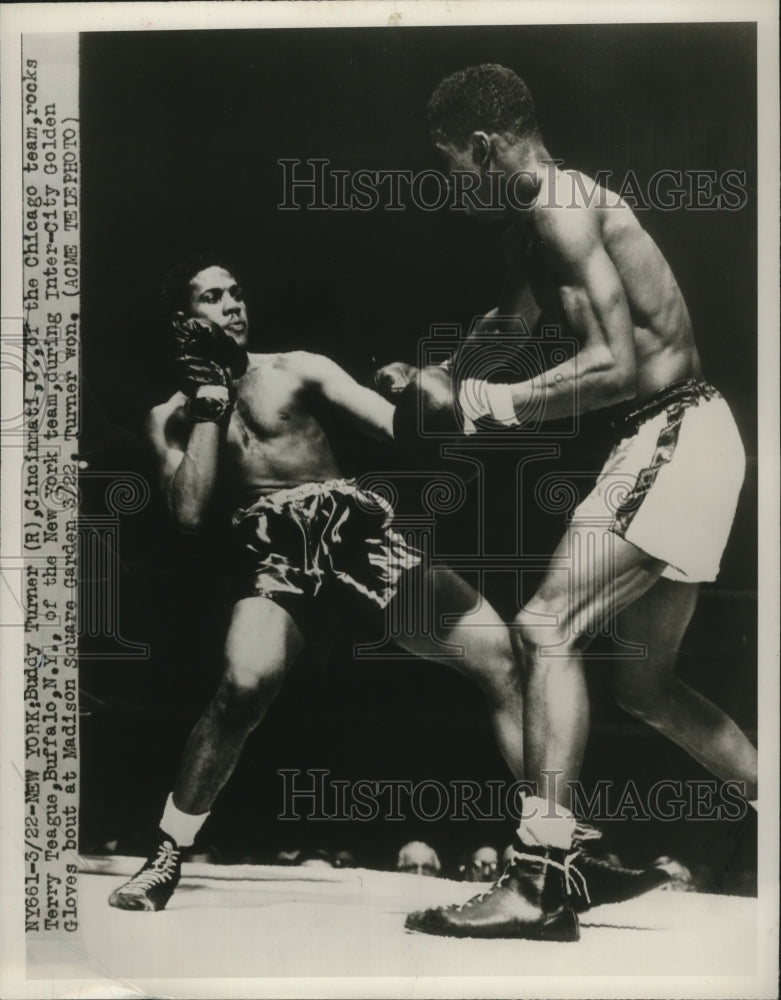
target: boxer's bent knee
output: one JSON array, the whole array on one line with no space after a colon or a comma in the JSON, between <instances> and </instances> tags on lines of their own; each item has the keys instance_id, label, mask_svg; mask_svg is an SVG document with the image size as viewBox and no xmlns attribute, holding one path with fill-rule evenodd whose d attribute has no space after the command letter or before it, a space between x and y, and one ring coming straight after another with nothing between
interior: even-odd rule
<instances>
[{"instance_id":1,"label":"boxer's bent knee","mask_svg":"<svg viewBox=\"0 0 781 1000\"><path fill-rule=\"evenodd\" d=\"M520 689L522 680L522 671L505 632L500 640L487 639L481 642L480 655L469 663L467 671L472 678L489 697L495 695L501 699L508 689Z\"/></svg>"},{"instance_id":2,"label":"boxer's bent knee","mask_svg":"<svg viewBox=\"0 0 781 1000\"><path fill-rule=\"evenodd\" d=\"M280 671L251 673L247 671L234 672L229 667L212 701L211 712L226 723L244 727L252 726L258 722L278 692L281 685L282 677Z\"/></svg>"},{"instance_id":3,"label":"boxer's bent knee","mask_svg":"<svg viewBox=\"0 0 781 1000\"><path fill-rule=\"evenodd\" d=\"M580 647L580 643L572 625L571 618L565 605L561 602L533 599L518 613L513 622L513 635L517 644L519 641L526 656L549 649L563 655Z\"/></svg>"}]
</instances>

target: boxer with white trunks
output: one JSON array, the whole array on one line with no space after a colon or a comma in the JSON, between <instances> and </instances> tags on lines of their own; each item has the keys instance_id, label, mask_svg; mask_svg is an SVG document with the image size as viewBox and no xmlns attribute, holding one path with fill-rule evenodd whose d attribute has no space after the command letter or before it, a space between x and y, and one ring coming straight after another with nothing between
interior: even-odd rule
<instances>
[{"instance_id":1,"label":"boxer with white trunks","mask_svg":"<svg viewBox=\"0 0 781 1000\"><path fill-rule=\"evenodd\" d=\"M572 524L608 522L612 532L664 564L661 578L690 583L715 581L735 514L745 468L745 454L733 416L725 400L715 388L701 379L690 378L671 384L637 407L630 403L612 418L614 445L591 493L574 511Z\"/></svg>"},{"instance_id":2,"label":"boxer with white trunks","mask_svg":"<svg viewBox=\"0 0 781 1000\"><path fill-rule=\"evenodd\" d=\"M416 373L397 364L377 374L376 384L398 403L394 423L398 443L414 442L417 420L446 433L478 434L485 423L516 427L529 417L556 420L609 407L615 413L615 446L593 491L575 511L538 590L515 618L512 638L525 675L524 728L526 779L536 785L538 797L527 796L513 860L493 890L464 905L409 916L408 928L442 935L574 940L578 937L577 899L589 890L573 840L576 820L570 811L570 787L579 776L589 728L589 706L582 655L596 633L614 635L618 651L612 662L614 694L620 705L679 744L720 779L739 782L748 801L756 799L757 759L755 747L725 713L674 675L677 650L696 606L699 582L714 580L735 511L743 475L743 448L728 405L704 379L687 307L671 269L655 242L621 198L576 170L563 170L544 147L530 90L513 71L491 63L459 71L442 82L428 104L432 140L451 172L469 176L462 184L467 214L478 219L510 221L506 244L508 271L499 301L450 370L428 367ZM541 318L578 345L574 354L524 381L507 382L489 344L481 353L479 337L497 323L522 318L526 332ZM646 650L643 658L629 657L626 644Z\"/></svg>"}]
</instances>

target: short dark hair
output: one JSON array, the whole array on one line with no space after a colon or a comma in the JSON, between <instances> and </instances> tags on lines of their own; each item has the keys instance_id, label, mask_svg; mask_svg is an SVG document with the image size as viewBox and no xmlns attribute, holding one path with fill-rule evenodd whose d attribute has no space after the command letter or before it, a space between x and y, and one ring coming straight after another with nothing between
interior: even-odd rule
<instances>
[{"instance_id":1,"label":"short dark hair","mask_svg":"<svg viewBox=\"0 0 781 1000\"><path fill-rule=\"evenodd\" d=\"M189 301L191 279L207 268L215 266L223 268L235 277L236 273L226 256L213 250L194 252L171 268L165 275L161 283L160 296L162 307L169 316L179 311L185 311Z\"/></svg>"},{"instance_id":2,"label":"short dark hair","mask_svg":"<svg viewBox=\"0 0 781 1000\"><path fill-rule=\"evenodd\" d=\"M523 80L511 70L498 64L482 64L461 70L445 78L435 90L427 105L430 131L434 140L447 142L462 147L468 145L471 135L478 130L501 134L510 134L520 138L538 137L539 133L532 95Z\"/></svg>"}]
</instances>

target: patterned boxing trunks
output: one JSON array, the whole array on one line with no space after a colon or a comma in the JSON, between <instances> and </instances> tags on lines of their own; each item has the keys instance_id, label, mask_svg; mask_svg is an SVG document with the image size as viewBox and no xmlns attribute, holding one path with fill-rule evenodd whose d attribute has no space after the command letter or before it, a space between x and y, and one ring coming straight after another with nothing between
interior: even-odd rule
<instances>
[{"instance_id":1,"label":"patterned boxing trunks","mask_svg":"<svg viewBox=\"0 0 781 1000\"><path fill-rule=\"evenodd\" d=\"M240 508L233 517L233 541L235 548L233 580L233 599L257 596L268 598L286 609L304 631L316 621L334 629L357 613L364 617L383 610L393 598L404 575L422 564L422 555L391 527L394 513L389 504L377 494L360 488L353 480L334 480L325 482L304 484L262 497L246 510Z\"/></svg>"},{"instance_id":2,"label":"patterned boxing trunks","mask_svg":"<svg viewBox=\"0 0 781 1000\"><path fill-rule=\"evenodd\" d=\"M745 454L733 416L721 394L706 382L693 378L674 383L634 409L624 408L614 419L615 444L592 491L573 513L572 526L601 524L655 558L668 564L662 575L670 579L691 582L715 581L733 520L745 469Z\"/></svg>"}]
</instances>

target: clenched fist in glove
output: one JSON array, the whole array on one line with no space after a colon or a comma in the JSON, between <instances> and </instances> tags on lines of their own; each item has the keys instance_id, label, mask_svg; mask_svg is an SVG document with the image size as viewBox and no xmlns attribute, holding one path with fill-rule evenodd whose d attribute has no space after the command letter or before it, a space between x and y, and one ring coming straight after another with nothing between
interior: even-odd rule
<instances>
[{"instance_id":1,"label":"clenched fist in glove","mask_svg":"<svg viewBox=\"0 0 781 1000\"><path fill-rule=\"evenodd\" d=\"M219 421L230 407L232 382L247 370L247 353L231 337L215 324L202 318L177 319L172 322L176 348L175 362L181 388L189 398L188 411L195 421Z\"/></svg>"},{"instance_id":2,"label":"clenched fist in glove","mask_svg":"<svg viewBox=\"0 0 781 1000\"><path fill-rule=\"evenodd\" d=\"M384 366L376 371L374 375L374 384L377 392L390 402L395 404L403 391L408 385L416 380L418 373L418 369L411 365L401 362L395 362Z\"/></svg>"}]
</instances>

